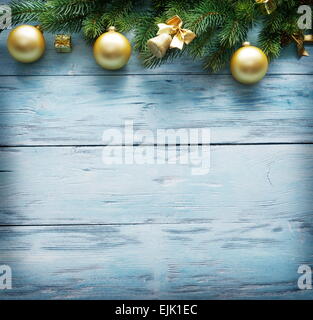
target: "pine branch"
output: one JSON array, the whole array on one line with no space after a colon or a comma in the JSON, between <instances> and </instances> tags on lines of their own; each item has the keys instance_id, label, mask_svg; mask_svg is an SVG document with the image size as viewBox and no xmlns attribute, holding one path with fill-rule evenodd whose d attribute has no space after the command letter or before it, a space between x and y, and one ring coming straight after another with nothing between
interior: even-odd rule
<instances>
[{"instance_id":1,"label":"pine branch","mask_svg":"<svg viewBox=\"0 0 313 320\"><path fill-rule=\"evenodd\" d=\"M84 35L87 40L93 40L100 36L105 30L106 26L101 19L101 14L97 13L92 13L85 18L82 23L82 30Z\"/></svg>"},{"instance_id":2,"label":"pine branch","mask_svg":"<svg viewBox=\"0 0 313 320\"><path fill-rule=\"evenodd\" d=\"M36 21L40 20L39 19L40 14L44 12L46 8L46 5L43 1L39 0L25 0L21 1L15 0L10 3L10 6L12 10L12 24L15 25L22 22L23 23L28 23Z\"/></svg>"}]
</instances>

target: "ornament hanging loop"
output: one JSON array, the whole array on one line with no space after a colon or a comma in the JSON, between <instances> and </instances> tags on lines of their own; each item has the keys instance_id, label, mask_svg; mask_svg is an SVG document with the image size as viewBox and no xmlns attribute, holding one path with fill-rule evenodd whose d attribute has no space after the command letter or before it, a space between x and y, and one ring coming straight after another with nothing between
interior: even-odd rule
<instances>
[{"instance_id":1,"label":"ornament hanging loop","mask_svg":"<svg viewBox=\"0 0 313 320\"><path fill-rule=\"evenodd\" d=\"M40 31L42 33L44 33L43 29L41 25L35 25L34 27Z\"/></svg>"},{"instance_id":2,"label":"ornament hanging loop","mask_svg":"<svg viewBox=\"0 0 313 320\"><path fill-rule=\"evenodd\" d=\"M261 11L265 14L271 15L277 8L276 0L255 0L258 5L259 3Z\"/></svg>"}]
</instances>

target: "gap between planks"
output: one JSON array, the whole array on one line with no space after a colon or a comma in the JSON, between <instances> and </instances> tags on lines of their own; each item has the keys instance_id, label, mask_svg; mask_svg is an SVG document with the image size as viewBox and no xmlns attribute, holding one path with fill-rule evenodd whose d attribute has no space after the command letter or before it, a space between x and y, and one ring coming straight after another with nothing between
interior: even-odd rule
<instances>
[{"instance_id":1,"label":"gap between planks","mask_svg":"<svg viewBox=\"0 0 313 320\"><path fill-rule=\"evenodd\" d=\"M244 143L216 143L206 144L208 143L202 144L183 144L185 143L179 144L113 144L111 145L99 144L71 145L70 144L66 145L61 144L41 145L0 145L0 148L67 148L72 148L74 147L79 148L94 147L92 148L99 147L175 147L198 146L256 146L261 145L259 146L282 145L312 145L313 141L311 142L266 142Z\"/></svg>"},{"instance_id":2,"label":"gap between planks","mask_svg":"<svg viewBox=\"0 0 313 320\"><path fill-rule=\"evenodd\" d=\"M164 71L159 73L130 73L108 74L55 74L51 74L47 75L43 74L0 74L0 77L111 77L134 76L189 76L220 76L224 77L227 76L231 76L231 73L221 73L217 74L215 73L185 72L187 73L171 72L165 73ZM266 77L289 76L312 76L313 73L291 73L286 74L282 73L271 73L266 75Z\"/></svg>"},{"instance_id":3,"label":"gap between planks","mask_svg":"<svg viewBox=\"0 0 313 320\"><path fill-rule=\"evenodd\" d=\"M163 222L149 223L96 223L91 223L63 224L30 224L1 224L0 227L1 228L26 227L41 227L39 228L46 227L76 227L83 226L81 227L100 226L121 226L119 227L126 226L139 226L156 225L160 226L161 225L203 225L210 224L210 222L204 221L205 222L197 221L195 222L168 222L161 223Z\"/></svg>"}]
</instances>

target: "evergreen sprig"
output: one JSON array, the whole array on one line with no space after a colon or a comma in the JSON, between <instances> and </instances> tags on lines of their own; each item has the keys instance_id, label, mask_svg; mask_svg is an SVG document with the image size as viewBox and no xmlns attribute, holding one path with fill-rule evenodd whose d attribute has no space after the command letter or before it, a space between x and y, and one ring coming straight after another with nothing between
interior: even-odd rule
<instances>
[{"instance_id":1,"label":"evergreen sprig","mask_svg":"<svg viewBox=\"0 0 313 320\"><path fill-rule=\"evenodd\" d=\"M20 1L14 0L10 4L13 15L13 24L38 22L45 31L54 32L82 32L87 41L93 41L113 24L120 32L134 31L134 46L139 52L145 67L155 67L186 53L195 59L202 59L205 69L215 72L222 68L229 60L232 54L247 38L247 34L256 23L261 23L262 27L259 34L259 45L271 59L279 56L282 48L294 34L301 33L297 25L298 16L297 11L298 6L307 2L303 0L274 0L277 4L277 10L269 15L263 14L255 0L196 0L192 1L180 0L152 0L148 2L143 0L24 0ZM174 15L178 15L182 18L184 23L183 27L190 29L197 34L196 39L181 51L176 49L169 50L163 59L157 59L151 54L146 45L148 39L157 35L157 23L164 22ZM307 0L309 5L312 0Z\"/></svg>"}]
</instances>

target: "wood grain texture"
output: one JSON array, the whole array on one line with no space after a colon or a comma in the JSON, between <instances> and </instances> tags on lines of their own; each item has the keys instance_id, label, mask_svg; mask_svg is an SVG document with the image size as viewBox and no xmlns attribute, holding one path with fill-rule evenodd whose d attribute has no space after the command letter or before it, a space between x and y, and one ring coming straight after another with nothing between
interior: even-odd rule
<instances>
[{"instance_id":1,"label":"wood grain texture","mask_svg":"<svg viewBox=\"0 0 313 320\"><path fill-rule=\"evenodd\" d=\"M294 219L310 218L313 201L313 145L287 145L283 146L227 146L211 147L211 171L206 175L193 175L191 170L196 165L170 164L107 165L102 162L103 147L33 148L2 148L0 154L0 180L1 196L0 225L24 224L22 225L99 223L110 224L155 223L226 222L239 224L244 222L274 225ZM133 152L137 154L153 151L153 147L136 147ZM131 149L115 147L111 159L118 159L121 149ZM175 158L176 148L170 148L173 152L170 158ZM188 149L182 149L181 153L189 156ZM161 159L160 153L156 153L155 159Z\"/></svg>"},{"instance_id":2,"label":"wood grain texture","mask_svg":"<svg viewBox=\"0 0 313 320\"><path fill-rule=\"evenodd\" d=\"M79 34L73 35L73 52L70 54L57 54L53 46L54 38L52 34L45 34L47 49L43 58L30 66L16 62L10 56L6 47L6 40L8 35L8 31L4 31L0 36L0 46L1 62L0 75L83 75L114 75L137 74L147 75L150 74L203 74L207 75L209 73L203 70L201 61L195 62L188 58L179 59L155 69L145 69L138 58L138 54L134 51L130 61L126 67L117 71L107 71L98 66L95 62L92 53L92 48L83 40ZM313 74L313 53L310 57L306 57L299 60L297 55L297 51L294 45L289 46L291 47L285 49L280 58L274 61L270 66L269 74ZM248 39L253 44L257 45L257 28L249 34ZM219 72L219 74L229 74L229 67ZM311 51L310 46L307 51Z\"/></svg>"},{"instance_id":3,"label":"wood grain texture","mask_svg":"<svg viewBox=\"0 0 313 320\"><path fill-rule=\"evenodd\" d=\"M102 136L104 130L114 128L123 129L125 119L134 121L135 130L142 129L151 129L155 135L158 129L201 128L211 128L211 143L252 143L313 142L313 76L271 76L266 78L256 86L244 86L237 83L229 76L214 76L208 77L203 75L179 77L171 75L152 75L150 76L114 76L58 77L2 77L0 88L0 145L103 145ZM153 139L145 139L144 144L154 143ZM135 143L143 143L139 138ZM182 139L181 143L190 143Z\"/></svg>"},{"instance_id":4,"label":"wood grain texture","mask_svg":"<svg viewBox=\"0 0 313 320\"><path fill-rule=\"evenodd\" d=\"M249 298L264 299L313 299L312 290L301 290L297 289L298 267L301 263L313 264L312 245L312 221L296 220L291 221L283 220L270 224L260 219L259 223L246 221L240 224L226 221L206 224L174 225L106 226L28 227L0 228L0 237L5 246L0 248L0 261L12 266L13 274L13 290L0 291L0 299L58 299L62 298L69 299L79 298L96 299L241 299Z\"/></svg>"},{"instance_id":5,"label":"wood grain texture","mask_svg":"<svg viewBox=\"0 0 313 320\"><path fill-rule=\"evenodd\" d=\"M70 54L57 54L53 48L53 35L46 34L48 49L43 59L32 65L22 65L9 57L6 47L7 31L0 35L0 146L0 225L0 264L11 265L13 272L13 291L0 291L0 299L55 299L59 298L112 299L218 299L236 298L279 299L313 299L313 290L297 290L297 270L300 264L313 265L312 207L313 203L313 145L296 143L312 143L313 123L312 92L313 56L297 60L294 45L285 50L281 58L272 63L267 77L256 86L243 86L232 80L227 68L216 75L207 75L198 62L182 59L153 70L144 69L134 53L126 68L116 72L106 71L95 65L91 49L78 35L74 35L74 51ZM135 129L169 129L209 127L214 144L253 144L211 147L211 170L207 175L197 176L191 174L192 165L173 164L155 165L105 165L102 161L105 141L101 140L104 130L114 128L123 129L124 120L133 120ZM181 146L167 148L189 156L195 149ZM133 148L137 153L154 151L153 146ZM115 160L119 151L130 151L132 147L113 147ZM256 31L248 35L251 42L256 44ZM161 148L155 155L155 159L160 159ZM150 144L156 141L149 139L142 144ZM179 141L186 144L195 141Z\"/></svg>"}]
</instances>

